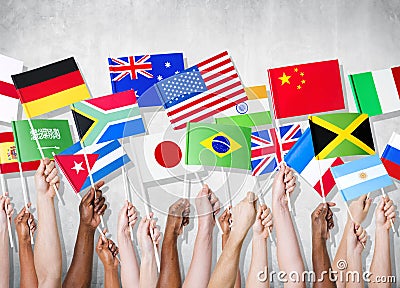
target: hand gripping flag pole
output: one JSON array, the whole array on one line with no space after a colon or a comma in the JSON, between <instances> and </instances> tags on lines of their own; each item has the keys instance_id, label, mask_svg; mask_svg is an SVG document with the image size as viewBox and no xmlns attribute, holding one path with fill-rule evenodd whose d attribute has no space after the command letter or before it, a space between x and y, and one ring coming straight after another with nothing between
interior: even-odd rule
<instances>
[{"instance_id":1,"label":"hand gripping flag pole","mask_svg":"<svg viewBox=\"0 0 400 288\"><path fill-rule=\"evenodd\" d=\"M393 219L389 220L391 221L391 226L393 233L397 233L396 232L394 225ZM380 189L383 197L386 197L387 196L383 188Z\"/></svg>"},{"instance_id":2,"label":"hand gripping flag pole","mask_svg":"<svg viewBox=\"0 0 400 288\"><path fill-rule=\"evenodd\" d=\"M23 175L22 171L22 167L21 162L18 162L19 168L19 172L21 184L23 192L23 194L26 210L30 210L28 206L28 198L27 191ZM30 233L31 244L33 245L34 243L34 241L31 229L29 229ZM56 189L56 186L54 184L54 189ZM54 190L56 191L58 190Z\"/></svg>"},{"instance_id":3,"label":"hand gripping flag pole","mask_svg":"<svg viewBox=\"0 0 400 288\"><path fill-rule=\"evenodd\" d=\"M185 168L185 170L183 182L183 198L189 199L190 187L190 181L187 177L187 172ZM184 231L185 226L183 226L182 229L182 238L185 238L185 229Z\"/></svg>"},{"instance_id":4,"label":"hand gripping flag pole","mask_svg":"<svg viewBox=\"0 0 400 288\"><path fill-rule=\"evenodd\" d=\"M130 202L129 192L129 188L127 182L127 175L126 171L124 167L126 166L122 165L121 168L122 172L123 182L125 194L126 201ZM131 225L129 225L130 231L131 240L133 243L134 239L134 236L133 229Z\"/></svg>"},{"instance_id":5,"label":"hand gripping flag pole","mask_svg":"<svg viewBox=\"0 0 400 288\"><path fill-rule=\"evenodd\" d=\"M9 217L7 217L8 219L8 223L7 228L8 226L8 232L10 244L11 248L14 248L14 243L11 228L11 222ZM2 191L3 196L6 196L6 186L5 179L3 174L0 174L0 178L2 190L3 192Z\"/></svg>"},{"instance_id":6,"label":"hand gripping flag pole","mask_svg":"<svg viewBox=\"0 0 400 288\"><path fill-rule=\"evenodd\" d=\"M261 191L261 187L258 181L257 176L255 176L255 182L256 188L258 191L258 198L260 202L260 206L261 205L265 204L264 200L263 200ZM270 238L269 236L269 238L271 242L275 244L275 242L272 235L272 231L271 227L268 227L269 233Z\"/></svg>"}]
</instances>

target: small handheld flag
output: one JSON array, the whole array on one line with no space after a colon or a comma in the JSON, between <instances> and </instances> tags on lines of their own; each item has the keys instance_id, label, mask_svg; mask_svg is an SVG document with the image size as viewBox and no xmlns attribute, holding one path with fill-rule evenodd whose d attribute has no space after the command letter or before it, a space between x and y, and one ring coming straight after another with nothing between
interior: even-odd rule
<instances>
[{"instance_id":1,"label":"small handheld flag","mask_svg":"<svg viewBox=\"0 0 400 288\"><path fill-rule=\"evenodd\" d=\"M400 180L400 135L395 132L394 131L381 157L383 164L388 172L389 175L394 178L398 180Z\"/></svg>"},{"instance_id":2,"label":"small handheld flag","mask_svg":"<svg viewBox=\"0 0 400 288\"><path fill-rule=\"evenodd\" d=\"M389 176L382 162L377 155L373 155L364 158L333 167L331 168L332 174L339 189L345 201L349 201L367 193L392 185L393 181Z\"/></svg>"},{"instance_id":3,"label":"small handheld flag","mask_svg":"<svg viewBox=\"0 0 400 288\"><path fill-rule=\"evenodd\" d=\"M371 155L375 153L375 151L369 119L367 114L349 113L333 113L316 116L309 116L309 122L315 155L318 160L343 156L362 155Z\"/></svg>"}]
</instances>

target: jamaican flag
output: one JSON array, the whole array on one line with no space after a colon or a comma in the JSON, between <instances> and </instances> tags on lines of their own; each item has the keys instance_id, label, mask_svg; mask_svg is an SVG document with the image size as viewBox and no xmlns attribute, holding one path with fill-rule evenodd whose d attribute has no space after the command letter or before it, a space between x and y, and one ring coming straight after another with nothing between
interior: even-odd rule
<instances>
[{"instance_id":1,"label":"jamaican flag","mask_svg":"<svg viewBox=\"0 0 400 288\"><path fill-rule=\"evenodd\" d=\"M309 116L309 122L312 138L315 155L317 160L336 157L356 155L371 155L375 153L374 146L369 119L367 114L351 113L335 113L316 116Z\"/></svg>"}]
</instances>

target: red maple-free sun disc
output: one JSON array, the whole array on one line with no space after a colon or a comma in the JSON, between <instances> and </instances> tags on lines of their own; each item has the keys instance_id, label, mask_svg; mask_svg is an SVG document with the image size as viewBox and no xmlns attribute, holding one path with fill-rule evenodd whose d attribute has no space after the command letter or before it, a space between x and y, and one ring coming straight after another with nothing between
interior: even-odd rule
<instances>
[{"instance_id":1,"label":"red maple-free sun disc","mask_svg":"<svg viewBox=\"0 0 400 288\"><path fill-rule=\"evenodd\" d=\"M169 168L175 167L175 166L179 164L182 158L182 152L179 146L175 143L171 141L164 141L160 143L159 143L156 148L154 152L155 158L158 164L164 167Z\"/></svg>"}]
</instances>

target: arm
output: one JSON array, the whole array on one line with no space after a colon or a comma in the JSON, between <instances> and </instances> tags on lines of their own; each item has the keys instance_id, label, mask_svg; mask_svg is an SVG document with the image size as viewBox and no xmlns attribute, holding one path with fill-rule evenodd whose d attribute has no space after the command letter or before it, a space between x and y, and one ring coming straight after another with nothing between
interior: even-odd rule
<instances>
[{"instance_id":1,"label":"arm","mask_svg":"<svg viewBox=\"0 0 400 288\"><path fill-rule=\"evenodd\" d=\"M204 185L202 189L198 194L196 198L196 207L198 215L198 229L194 247L192 259L183 287L207 287L211 275L212 253L213 231L215 224L215 220L214 215L218 213L220 206L219 201L215 194L211 191L207 185Z\"/></svg>"},{"instance_id":2,"label":"arm","mask_svg":"<svg viewBox=\"0 0 400 288\"><path fill-rule=\"evenodd\" d=\"M162 244L161 260L160 275L158 280L157 287L163 288L164 287L181 287L181 278L179 266L179 260L177 246L177 238L182 232L183 226L186 226L189 222L190 204L187 199L180 199L171 206L170 206L166 224L164 240Z\"/></svg>"},{"instance_id":3,"label":"arm","mask_svg":"<svg viewBox=\"0 0 400 288\"><path fill-rule=\"evenodd\" d=\"M7 227L9 219L10 219L13 213L13 209L7 194L5 195L0 195L0 253L1 257L0 266L1 275L0 280L0 287L5 287L5 288L9 287L9 277L10 273L9 268L10 270L9 261L9 248L8 229Z\"/></svg>"},{"instance_id":4,"label":"arm","mask_svg":"<svg viewBox=\"0 0 400 288\"><path fill-rule=\"evenodd\" d=\"M53 161L46 158L45 160L41 160L40 165L35 175L35 184L37 192L38 227L38 229L34 251L34 262L38 280L39 287L61 287L62 257L60 241L57 225L54 203L55 190L53 189L53 185L57 185L59 188L59 178Z\"/></svg>"},{"instance_id":5,"label":"arm","mask_svg":"<svg viewBox=\"0 0 400 288\"><path fill-rule=\"evenodd\" d=\"M376 282L376 283L370 282L368 286L372 288L377 287L391 287L391 283L378 283L376 277L380 277L385 276L387 277L392 275L391 266L390 243L390 236L389 232L391 225L391 220L395 220L396 213L395 208L392 201L388 197L384 197L379 204L376 209L375 217L376 221L375 240L375 244L373 257L370 269L370 271L372 274L371 280Z\"/></svg>"},{"instance_id":6,"label":"arm","mask_svg":"<svg viewBox=\"0 0 400 288\"><path fill-rule=\"evenodd\" d=\"M130 229L129 227L133 227L137 220L137 215L135 207L130 203L126 202L126 204L122 208L119 214L118 223L118 231L117 235L120 252L121 262L121 281L123 287L132 287L132 285L138 285L139 281L139 266L137 260L135 251L131 240Z\"/></svg>"},{"instance_id":7,"label":"arm","mask_svg":"<svg viewBox=\"0 0 400 288\"><path fill-rule=\"evenodd\" d=\"M120 287L118 272L118 262L117 258L118 253L118 249L112 240L107 239L100 234L96 248L96 252L104 266L104 276L105 274L104 287L107 288L115 288Z\"/></svg>"},{"instance_id":8,"label":"arm","mask_svg":"<svg viewBox=\"0 0 400 288\"><path fill-rule=\"evenodd\" d=\"M358 277L353 278L351 275L346 281L346 288L360 288L364 287L364 283L362 275L362 252L364 247L367 240L367 235L365 230L358 224L352 223L351 227L348 231L347 236L347 262L348 266L347 269L349 271L357 272Z\"/></svg>"},{"instance_id":9,"label":"arm","mask_svg":"<svg viewBox=\"0 0 400 288\"><path fill-rule=\"evenodd\" d=\"M347 220L338 249L335 256L332 266L332 271L335 271L340 279L341 274L345 276L348 268L342 269L338 269L338 264L341 268L340 262L344 260L347 261L346 256L347 258L347 240L346 236L351 228L352 223L348 216ZM367 194L359 197L356 201L353 201L350 205L350 209L352 216L353 214L354 219L358 224L362 224L365 219L367 215L372 202L372 198L367 198ZM337 281L337 288L345 288L345 282Z\"/></svg>"},{"instance_id":10,"label":"arm","mask_svg":"<svg viewBox=\"0 0 400 288\"><path fill-rule=\"evenodd\" d=\"M158 276L157 267L156 261L154 253L153 242L158 245L160 238L160 232L156 225L156 221L152 217L152 213L150 213L150 219L144 216L139 224L137 235L139 246L141 251L142 259L140 269L140 283L139 287L144 288L155 288L157 285ZM153 231L153 236L151 236L150 229L154 230Z\"/></svg>"},{"instance_id":11,"label":"arm","mask_svg":"<svg viewBox=\"0 0 400 288\"><path fill-rule=\"evenodd\" d=\"M19 255L20 267L20 288L33 287L38 287L38 282L35 268L34 263L34 259L32 247L30 239L30 231L33 235L36 229L36 226L33 215L27 210L25 206L16 217L14 221L18 238ZM28 207L30 207L30 203L28 203Z\"/></svg>"},{"instance_id":12,"label":"arm","mask_svg":"<svg viewBox=\"0 0 400 288\"><path fill-rule=\"evenodd\" d=\"M100 188L104 185L104 181L95 184L96 193L92 187L82 199L79 207L80 217L80 221L75 245L73 258L69 269L63 283L63 287L90 287L91 285L94 247L94 235L96 229L101 222L100 215L103 215L107 207L105 203L105 199L102 195Z\"/></svg>"},{"instance_id":13,"label":"arm","mask_svg":"<svg viewBox=\"0 0 400 288\"><path fill-rule=\"evenodd\" d=\"M315 273L317 281L313 284L315 288L325 288L336 287L336 283L330 281L329 276L329 272L331 268L331 263L328 252L326 246L326 242L329 236L329 230L333 228L334 224L332 216L333 214L330 208L336 204L329 202L327 203L321 203L314 211L311 216L312 228L312 256L313 270Z\"/></svg>"},{"instance_id":14,"label":"arm","mask_svg":"<svg viewBox=\"0 0 400 288\"><path fill-rule=\"evenodd\" d=\"M230 231L230 225L231 215L230 211L231 207L230 207L226 209L225 210L218 220L220 223L223 232L222 237L222 249L224 249L227 241L229 239ZM234 288L240 288L241 286L241 280L240 269L238 266L238 269L235 283Z\"/></svg>"},{"instance_id":15,"label":"arm","mask_svg":"<svg viewBox=\"0 0 400 288\"><path fill-rule=\"evenodd\" d=\"M270 234L270 228L272 231L272 215L270 210L265 204L260 206L257 212L256 220L253 226L252 253L251 263L246 283L246 287L253 288L253 287L260 288L270 288L270 279L268 279L268 251L267 246L266 240ZM264 271L267 275L263 275L261 276L266 277L266 281L263 282L259 280L259 271Z\"/></svg>"},{"instance_id":16,"label":"arm","mask_svg":"<svg viewBox=\"0 0 400 288\"><path fill-rule=\"evenodd\" d=\"M232 229L229 238L213 272L208 287L212 288L223 287L233 287L235 283L239 264L240 253L244 239L246 236L249 229L254 222L256 214L254 205L256 200L254 193L248 191L247 197L245 198L237 205L232 210Z\"/></svg>"},{"instance_id":17,"label":"arm","mask_svg":"<svg viewBox=\"0 0 400 288\"><path fill-rule=\"evenodd\" d=\"M294 272L301 276L304 271L304 266L298 241L288 206L286 195L286 190L289 194L294 191L296 178L295 178L291 169L282 164L278 173L275 177L272 189L272 206L274 213L274 226L276 230L277 254L279 267L281 271L283 271L288 274ZM305 282L291 282L289 278L287 277L288 282L283 286L288 287L305 287Z\"/></svg>"}]
</instances>

